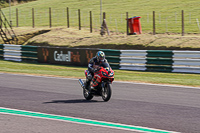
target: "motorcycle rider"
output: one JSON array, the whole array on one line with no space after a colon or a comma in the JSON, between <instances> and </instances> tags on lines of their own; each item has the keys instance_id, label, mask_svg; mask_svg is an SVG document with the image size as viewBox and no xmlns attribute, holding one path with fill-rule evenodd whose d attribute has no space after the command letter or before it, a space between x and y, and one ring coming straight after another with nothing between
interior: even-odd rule
<instances>
[{"instance_id":1,"label":"motorcycle rider","mask_svg":"<svg viewBox=\"0 0 200 133\"><path fill-rule=\"evenodd\" d=\"M92 58L89 62L88 67L88 76L87 74L85 85L86 89L88 89L89 91L89 84L91 89L95 89L93 88L96 87L100 81L100 77L99 79L98 76L95 76L94 78L94 73L98 71L97 66L98 66L103 62L108 63L108 62L105 58L105 53L102 51L98 51L96 54L96 56ZM90 85L90 81L92 80L91 85Z\"/></svg>"}]
</instances>

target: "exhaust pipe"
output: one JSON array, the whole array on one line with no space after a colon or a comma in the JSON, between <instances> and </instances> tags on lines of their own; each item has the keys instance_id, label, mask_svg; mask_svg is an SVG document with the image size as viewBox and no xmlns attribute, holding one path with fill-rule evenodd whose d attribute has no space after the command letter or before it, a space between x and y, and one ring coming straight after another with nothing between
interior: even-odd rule
<instances>
[{"instance_id":1,"label":"exhaust pipe","mask_svg":"<svg viewBox=\"0 0 200 133\"><path fill-rule=\"evenodd\" d=\"M84 90L85 86L82 80L83 79L79 79L79 83Z\"/></svg>"}]
</instances>

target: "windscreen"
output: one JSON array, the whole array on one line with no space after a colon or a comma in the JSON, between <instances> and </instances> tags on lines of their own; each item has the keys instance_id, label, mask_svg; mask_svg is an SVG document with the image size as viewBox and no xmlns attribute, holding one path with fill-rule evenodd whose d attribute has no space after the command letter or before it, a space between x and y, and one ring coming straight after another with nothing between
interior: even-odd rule
<instances>
[{"instance_id":1,"label":"windscreen","mask_svg":"<svg viewBox=\"0 0 200 133\"><path fill-rule=\"evenodd\" d=\"M102 63L99 65L105 69L105 70L110 71L110 67L108 63L102 62L104 63Z\"/></svg>"},{"instance_id":2,"label":"windscreen","mask_svg":"<svg viewBox=\"0 0 200 133\"><path fill-rule=\"evenodd\" d=\"M109 68L110 67L108 63L103 62L103 63L100 64L100 66L102 66L104 68Z\"/></svg>"}]
</instances>

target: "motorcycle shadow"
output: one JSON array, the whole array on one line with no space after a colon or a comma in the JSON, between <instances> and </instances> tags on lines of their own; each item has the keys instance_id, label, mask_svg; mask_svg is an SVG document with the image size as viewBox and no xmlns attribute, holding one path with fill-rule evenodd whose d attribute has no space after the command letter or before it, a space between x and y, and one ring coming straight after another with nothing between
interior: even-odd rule
<instances>
[{"instance_id":1,"label":"motorcycle shadow","mask_svg":"<svg viewBox=\"0 0 200 133\"><path fill-rule=\"evenodd\" d=\"M70 103L68 104L73 103L93 103L98 102L102 102L104 101L91 100L79 99L75 99L73 100L53 100L49 102L43 102L43 104L56 103L67 103L65 104Z\"/></svg>"}]
</instances>

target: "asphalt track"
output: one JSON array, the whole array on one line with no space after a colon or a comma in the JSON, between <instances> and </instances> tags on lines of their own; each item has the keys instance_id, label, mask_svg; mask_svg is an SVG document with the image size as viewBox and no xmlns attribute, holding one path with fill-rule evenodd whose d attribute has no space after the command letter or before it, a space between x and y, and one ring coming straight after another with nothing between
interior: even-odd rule
<instances>
[{"instance_id":1,"label":"asphalt track","mask_svg":"<svg viewBox=\"0 0 200 133\"><path fill-rule=\"evenodd\" d=\"M100 121L125 124L130 125L146 127L157 129L187 133L200 133L200 88L168 86L160 85L146 84L132 83L114 82L112 86L113 93L110 102L104 102L100 97L96 97L91 101L85 101L82 94L82 90L79 85L77 79L54 78L34 76L28 76L8 74L0 73L0 107L45 113L50 114L95 120ZM132 132L119 129L92 126L90 125L85 125L74 123L41 119L4 114L0 113L0 132L44 132L52 133L69 132L77 133L96 132L105 133L107 132L111 133Z\"/></svg>"}]
</instances>

